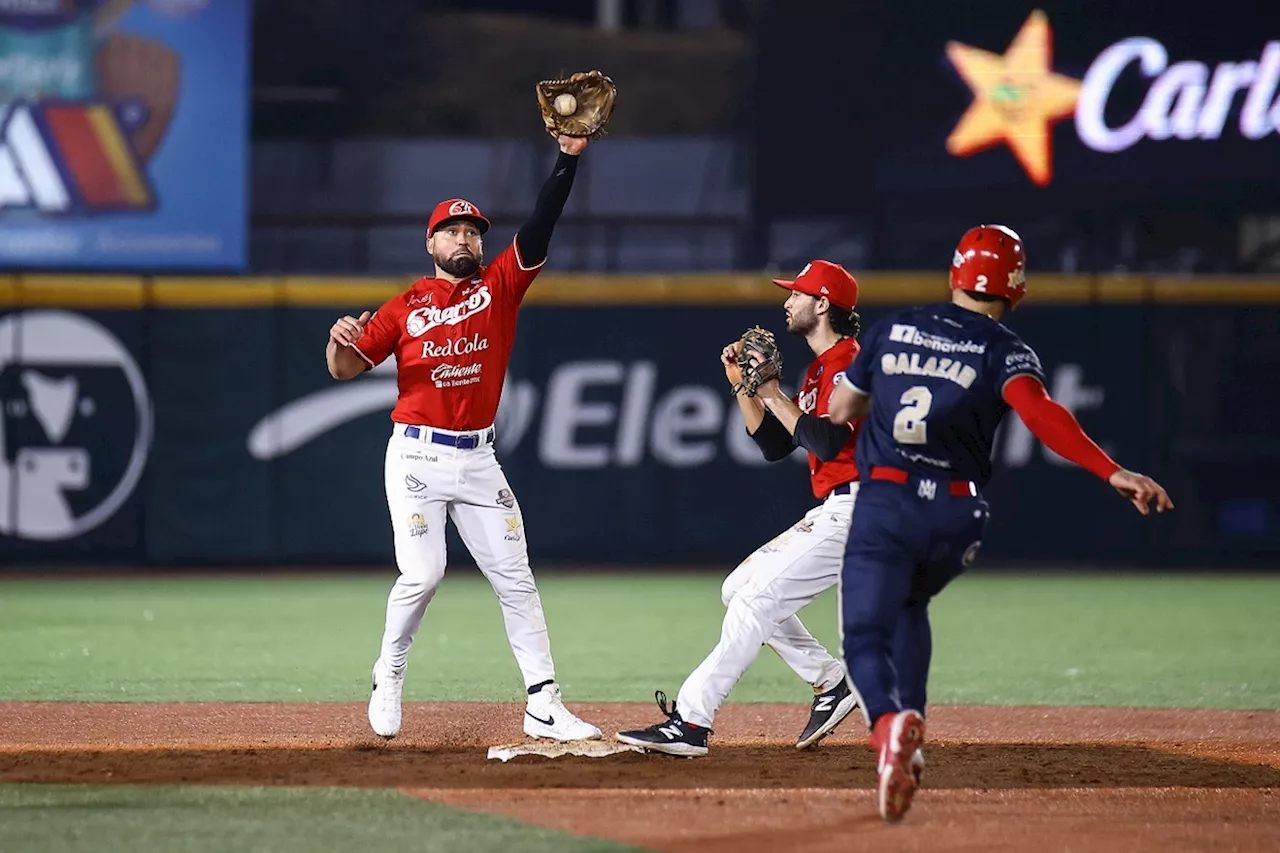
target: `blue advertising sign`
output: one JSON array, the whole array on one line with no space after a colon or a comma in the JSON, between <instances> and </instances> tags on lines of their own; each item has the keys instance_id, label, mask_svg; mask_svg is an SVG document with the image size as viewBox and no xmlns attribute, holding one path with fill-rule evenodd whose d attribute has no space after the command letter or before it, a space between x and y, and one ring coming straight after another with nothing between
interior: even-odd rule
<instances>
[{"instance_id":1,"label":"blue advertising sign","mask_svg":"<svg viewBox=\"0 0 1280 853\"><path fill-rule=\"evenodd\" d=\"M351 382L334 382L322 359L327 330L342 308L222 304L201 308L156 307L80 310L59 306L0 306L0 570L45 564L232 565L389 565L394 559L383 468L398 382L393 359ZM524 310L496 419L495 450L521 507L531 559L540 564L733 565L814 506L804 451L770 464L747 434L718 358L719 348L755 322L782 333L779 307L757 305L530 306ZM1275 382L1280 304L1029 304L1009 322L1041 357L1050 393L1116 461L1157 477L1178 506L1172 515L1144 519L1101 482L1051 451L1013 414L1006 416L993 449L994 477L985 492L993 514L979 565L1275 565L1280 551L1280 462L1273 425L1280 421L1280 387ZM791 392L812 351L794 335L780 334L784 388ZM471 559L451 531L451 564ZM862 318L869 326L890 307L868 304ZM234 347L224 345L230 324L243 333Z\"/></svg>"},{"instance_id":2,"label":"blue advertising sign","mask_svg":"<svg viewBox=\"0 0 1280 853\"><path fill-rule=\"evenodd\" d=\"M247 191L249 0L0 0L0 265L36 269L239 269L244 265Z\"/></svg>"}]
</instances>

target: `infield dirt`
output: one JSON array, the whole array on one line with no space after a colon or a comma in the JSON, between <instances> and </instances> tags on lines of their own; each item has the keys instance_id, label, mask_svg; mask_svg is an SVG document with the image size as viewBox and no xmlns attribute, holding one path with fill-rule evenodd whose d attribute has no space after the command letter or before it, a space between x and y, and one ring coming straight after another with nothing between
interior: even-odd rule
<instances>
[{"instance_id":1,"label":"infield dirt","mask_svg":"<svg viewBox=\"0 0 1280 853\"><path fill-rule=\"evenodd\" d=\"M731 704L722 709L707 758L685 759L627 753L600 758L521 756L505 763L487 759L487 747L521 741L522 704L408 703L402 736L388 742L369 733L363 704L284 704L0 703L0 782L271 785L388 787L455 807L503 815L579 835L611 838L652 849L702 851L893 849L898 852L1008 849L1067 850L1276 850L1280 836L1280 712L1031 707L931 707L925 782L907 819L897 827L883 824L873 810L874 761L856 714L818 747L800 752L792 744L808 713L804 706ZM659 720L653 705L570 703L573 710L611 734Z\"/></svg>"}]
</instances>

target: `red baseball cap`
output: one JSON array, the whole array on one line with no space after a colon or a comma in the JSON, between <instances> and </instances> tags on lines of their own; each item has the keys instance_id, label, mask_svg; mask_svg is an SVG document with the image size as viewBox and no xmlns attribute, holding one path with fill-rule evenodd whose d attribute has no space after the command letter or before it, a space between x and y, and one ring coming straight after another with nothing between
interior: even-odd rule
<instances>
[{"instance_id":1,"label":"red baseball cap","mask_svg":"<svg viewBox=\"0 0 1280 853\"><path fill-rule=\"evenodd\" d=\"M490 222L475 205L465 199L453 198L440 202L435 208L429 220L427 228L427 236L431 235L445 221L458 218L470 220L476 224L482 235L490 228Z\"/></svg>"},{"instance_id":2,"label":"red baseball cap","mask_svg":"<svg viewBox=\"0 0 1280 853\"><path fill-rule=\"evenodd\" d=\"M841 265L823 260L814 260L803 268L794 281L773 279L774 283L781 287L816 297L826 297L833 305L850 311L856 307L858 296L858 285L854 277Z\"/></svg>"}]
</instances>

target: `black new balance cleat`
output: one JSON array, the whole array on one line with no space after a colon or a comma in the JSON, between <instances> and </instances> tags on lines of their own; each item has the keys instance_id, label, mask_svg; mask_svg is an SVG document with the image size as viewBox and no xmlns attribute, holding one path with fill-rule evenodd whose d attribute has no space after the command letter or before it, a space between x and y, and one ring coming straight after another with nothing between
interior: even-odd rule
<instances>
[{"instance_id":1,"label":"black new balance cleat","mask_svg":"<svg viewBox=\"0 0 1280 853\"><path fill-rule=\"evenodd\" d=\"M841 680L834 688L815 696L808 722L798 739L796 747L802 750L819 742L833 731L849 713L858 707L857 699L850 688L847 678Z\"/></svg>"},{"instance_id":2,"label":"black new balance cleat","mask_svg":"<svg viewBox=\"0 0 1280 853\"><path fill-rule=\"evenodd\" d=\"M677 756L690 757L705 756L708 752L707 739L712 730L684 721L678 714L674 703L668 707L666 694L658 690L655 695L660 711L668 717L667 721L642 729L619 732L616 737L621 742L640 747L646 751L654 751Z\"/></svg>"}]
</instances>

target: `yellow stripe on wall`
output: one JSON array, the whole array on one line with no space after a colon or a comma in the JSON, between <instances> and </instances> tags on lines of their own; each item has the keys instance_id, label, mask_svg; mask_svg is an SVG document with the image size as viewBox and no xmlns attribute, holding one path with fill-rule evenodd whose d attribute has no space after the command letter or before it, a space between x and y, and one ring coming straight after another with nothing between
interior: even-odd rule
<instances>
[{"instance_id":1,"label":"yellow stripe on wall","mask_svg":"<svg viewBox=\"0 0 1280 853\"><path fill-rule=\"evenodd\" d=\"M0 277L0 307L39 306L94 308L260 308L274 306L321 307L345 311L371 310L412 285L413 278L254 277L232 278L36 275ZM525 304L575 306L681 306L780 305L787 294L764 275L718 274L669 276L644 276L580 274L543 274L530 289ZM1148 303L1280 305L1280 279L1241 277L1184 278L1133 276L1076 276L1042 275L1029 282L1025 305L1143 304ZM859 276L860 305L908 305L948 299L946 272L939 273L873 272Z\"/></svg>"},{"instance_id":2,"label":"yellow stripe on wall","mask_svg":"<svg viewBox=\"0 0 1280 853\"><path fill-rule=\"evenodd\" d=\"M149 303L159 307L186 308L221 307L267 307L280 304L278 279L241 278L237 279L161 278L153 279L149 295Z\"/></svg>"},{"instance_id":3,"label":"yellow stripe on wall","mask_svg":"<svg viewBox=\"0 0 1280 853\"><path fill-rule=\"evenodd\" d=\"M10 276L4 285L0 285L0 299L5 306L71 307L92 308L139 308L148 304L143 280L137 277L123 276Z\"/></svg>"},{"instance_id":4,"label":"yellow stripe on wall","mask_svg":"<svg viewBox=\"0 0 1280 853\"><path fill-rule=\"evenodd\" d=\"M105 106L95 106L88 109L88 118L95 131L101 146L125 195L133 205L141 207L149 202L149 195L141 180L116 121Z\"/></svg>"}]
</instances>

